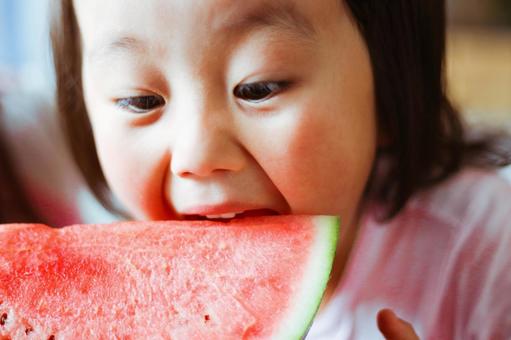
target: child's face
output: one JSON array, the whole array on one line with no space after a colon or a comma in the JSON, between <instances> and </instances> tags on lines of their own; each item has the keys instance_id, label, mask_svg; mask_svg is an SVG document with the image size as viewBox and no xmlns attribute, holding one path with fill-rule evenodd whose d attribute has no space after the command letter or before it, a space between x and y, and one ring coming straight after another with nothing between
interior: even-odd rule
<instances>
[{"instance_id":1,"label":"child's face","mask_svg":"<svg viewBox=\"0 0 511 340\"><path fill-rule=\"evenodd\" d=\"M203 0L191 1L169 0L74 0L81 33L83 51L83 86L100 160L109 185L136 219L167 219L189 214L212 215L252 210L270 209L279 213L337 214L348 224L353 221L372 167L376 144L376 127L371 69L367 50L347 10L340 0L242 0Z\"/></svg>"}]
</instances>

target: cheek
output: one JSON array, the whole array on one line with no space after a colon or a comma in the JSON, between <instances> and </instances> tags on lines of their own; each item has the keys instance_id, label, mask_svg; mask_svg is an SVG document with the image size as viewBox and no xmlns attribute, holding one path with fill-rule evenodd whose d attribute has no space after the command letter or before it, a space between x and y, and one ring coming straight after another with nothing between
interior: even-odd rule
<instances>
[{"instance_id":1,"label":"cheek","mask_svg":"<svg viewBox=\"0 0 511 340\"><path fill-rule=\"evenodd\" d=\"M277 131L272 131L271 135L276 137L266 147L266 152L272 155L262 166L283 195L294 213L335 214L350 220L358 205L372 167L375 150L375 128L371 109L357 114L349 114L349 108L312 101L296 109L287 116L291 118ZM366 119L360 117L367 113Z\"/></svg>"},{"instance_id":2,"label":"cheek","mask_svg":"<svg viewBox=\"0 0 511 340\"><path fill-rule=\"evenodd\" d=\"M140 220L158 220L171 218L172 213L162 194L162 188L170 159L165 152L152 151L150 147L143 144L143 139L133 138L133 133L119 129L98 129L95 132L96 144L101 165L107 181L111 190L134 218Z\"/></svg>"},{"instance_id":3,"label":"cheek","mask_svg":"<svg viewBox=\"0 0 511 340\"><path fill-rule=\"evenodd\" d=\"M84 76L84 94L94 135L96 147L102 169L108 184L113 193L133 217L140 220L153 220L166 219L174 216L162 194L162 188L166 175L169 162L169 156L165 149L165 141L160 136L149 131L143 133L135 127L130 126L129 122L102 100L95 87L87 86L91 84L89 77Z\"/></svg>"}]
</instances>

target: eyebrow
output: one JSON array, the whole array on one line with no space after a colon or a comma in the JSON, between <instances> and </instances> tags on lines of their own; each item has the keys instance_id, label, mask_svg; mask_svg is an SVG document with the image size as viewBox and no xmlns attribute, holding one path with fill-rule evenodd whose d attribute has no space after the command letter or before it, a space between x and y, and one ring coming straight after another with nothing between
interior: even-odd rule
<instances>
[{"instance_id":1,"label":"eyebrow","mask_svg":"<svg viewBox=\"0 0 511 340\"><path fill-rule=\"evenodd\" d=\"M99 62L107 56L114 55L120 55L134 53L142 54L145 51L147 51L147 44L142 40L132 36L126 35L119 35L112 38L106 40L100 43L95 47L91 49L87 55L87 60L94 62Z\"/></svg>"},{"instance_id":2,"label":"eyebrow","mask_svg":"<svg viewBox=\"0 0 511 340\"><path fill-rule=\"evenodd\" d=\"M287 31L296 36L296 38L306 43L311 43L315 42L316 31L310 20L295 8L297 7L280 2L268 2L261 6L250 10L245 14L226 21L214 29L220 32L232 32L235 34L241 34L259 29L268 28L272 28L283 31ZM130 35L118 35L111 38L107 39L90 50L87 56L88 61L99 62L107 57L105 56L131 54L142 54L148 51L149 46L145 41Z\"/></svg>"}]
</instances>

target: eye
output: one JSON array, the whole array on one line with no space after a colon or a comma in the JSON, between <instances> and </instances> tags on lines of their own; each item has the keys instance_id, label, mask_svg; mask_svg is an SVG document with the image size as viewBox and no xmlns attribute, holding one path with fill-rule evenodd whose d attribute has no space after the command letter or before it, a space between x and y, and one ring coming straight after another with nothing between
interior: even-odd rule
<instances>
[{"instance_id":1,"label":"eye","mask_svg":"<svg viewBox=\"0 0 511 340\"><path fill-rule=\"evenodd\" d=\"M116 104L123 109L136 113L146 113L164 105L165 103L164 98L158 95L149 95L145 96L138 96L123 98L116 100Z\"/></svg>"},{"instance_id":2,"label":"eye","mask_svg":"<svg viewBox=\"0 0 511 340\"><path fill-rule=\"evenodd\" d=\"M269 99L285 89L285 88L289 86L289 82L285 81L279 81L277 82L257 82L237 85L233 91L234 96L240 99L251 102L261 102L265 100Z\"/></svg>"}]
</instances>

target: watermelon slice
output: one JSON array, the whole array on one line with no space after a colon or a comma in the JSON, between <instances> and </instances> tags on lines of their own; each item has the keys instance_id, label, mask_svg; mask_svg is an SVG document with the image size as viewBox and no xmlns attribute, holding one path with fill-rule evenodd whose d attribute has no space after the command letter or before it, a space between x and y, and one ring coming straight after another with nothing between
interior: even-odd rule
<instances>
[{"instance_id":1,"label":"watermelon slice","mask_svg":"<svg viewBox=\"0 0 511 340\"><path fill-rule=\"evenodd\" d=\"M43 225L13 224L0 226L0 337L44 339L231 339L299 339L304 337L318 308L329 278L339 232L337 218L326 216L275 216L234 219L228 222L200 221L124 222L107 225L78 225L55 229Z\"/></svg>"}]
</instances>

